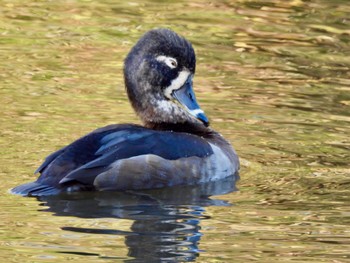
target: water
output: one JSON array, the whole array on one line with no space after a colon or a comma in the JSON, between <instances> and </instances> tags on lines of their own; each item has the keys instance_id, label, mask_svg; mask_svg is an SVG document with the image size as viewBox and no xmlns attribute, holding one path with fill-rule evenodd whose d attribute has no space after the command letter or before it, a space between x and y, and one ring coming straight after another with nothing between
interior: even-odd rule
<instances>
[{"instance_id":1,"label":"water","mask_svg":"<svg viewBox=\"0 0 350 263\"><path fill-rule=\"evenodd\" d=\"M252 1L178 2L144 1L140 2L108 1L0 1L0 101L1 105L0 162L1 187L0 244L1 261L6 262L152 262L245 262L349 262L350 254L349 164L350 156L350 59L350 6L347 1L299 1ZM46 155L98 127L113 123L139 122L128 103L123 86L122 61L129 49L144 32L155 27L169 27L191 40L197 52L197 71L194 83L197 97L214 127L233 143L242 160L241 178L235 190L234 182L222 182L215 185L138 193L88 194L37 199L12 196L7 189L36 178L33 173Z\"/></svg>"}]
</instances>

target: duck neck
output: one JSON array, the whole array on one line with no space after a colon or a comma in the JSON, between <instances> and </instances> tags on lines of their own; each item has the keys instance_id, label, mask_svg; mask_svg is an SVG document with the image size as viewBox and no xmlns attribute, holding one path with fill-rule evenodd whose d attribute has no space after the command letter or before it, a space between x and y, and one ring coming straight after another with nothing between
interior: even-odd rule
<instances>
[{"instance_id":1,"label":"duck neck","mask_svg":"<svg viewBox=\"0 0 350 263\"><path fill-rule=\"evenodd\" d=\"M163 122L159 123L151 122L146 122L144 126L151 129L156 130L165 131L182 132L194 134L205 137L209 136L213 134L213 130L207 127L200 123L189 122L179 123L167 123Z\"/></svg>"}]
</instances>

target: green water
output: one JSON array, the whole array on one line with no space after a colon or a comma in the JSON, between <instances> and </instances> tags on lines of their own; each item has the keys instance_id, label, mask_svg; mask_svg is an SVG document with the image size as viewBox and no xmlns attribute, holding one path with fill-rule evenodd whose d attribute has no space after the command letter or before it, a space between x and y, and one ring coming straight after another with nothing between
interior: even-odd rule
<instances>
[{"instance_id":1,"label":"green water","mask_svg":"<svg viewBox=\"0 0 350 263\"><path fill-rule=\"evenodd\" d=\"M162 262L186 262L349 262L350 258L350 38L350 6L348 0L232 1L82 1L1 1L0 6L0 176L0 248L1 262ZM239 191L213 197L217 201L197 200L193 190L179 190L169 199L156 192L157 202L132 195L69 197L65 199L40 200L15 196L8 193L8 189L36 178L33 172L48 154L96 128L112 123L139 122L128 103L123 85L122 62L131 47L143 33L154 27L169 27L189 39L194 45L197 55L197 71L194 83L197 97L213 126L232 142L240 156L242 164L241 179L237 185Z\"/></svg>"}]
</instances>

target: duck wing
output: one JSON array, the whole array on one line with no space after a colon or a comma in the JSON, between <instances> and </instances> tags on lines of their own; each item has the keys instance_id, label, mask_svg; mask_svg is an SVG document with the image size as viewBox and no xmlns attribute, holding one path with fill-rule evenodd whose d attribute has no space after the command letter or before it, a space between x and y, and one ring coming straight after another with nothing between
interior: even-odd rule
<instances>
[{"instance_id":1,"label":"duck wing","mask_svg":"<svg viewBox=\"0 0 350 263\"><path fill-rule=\"evenodd\" d=\"M167 131L157 131L145 128L141 126L125 124L126 125L111 125L96 130L48 156L43 163L36 171L42 173L36 182L21 185L13 189L12 192L23 195L45 195L56 194L59 190L72 185L81 185L93 188L93 184L96 177L100 174L110 169L114 163L120 160L142 155L156 155L168 160L175 160L181 158L194 156L201 157L207 156L213 153L210 144L200 137L187 133L182 133Z\"/></svg>"},{"instance_id":2,"label":"duck wing","mask_svg":"<svg viewBox=\"0 0 350 263\"><path fill-rule=\"evenodd\" d=\"M120 160L142 155L155 155L168 160L174 160L182 158L195 156L200 157L204 157L213 153L211 146L203 138L186 133L176 133L168 131L156 131L136 126L131 126L133 127L114 130L107 134L102 136L98 143L99 147L94 154L95 158L67 174L59 183L62 184L77 182L87 185L93 185L96 176L112 168L113 164Z\"/></svg>"}]
</instances>

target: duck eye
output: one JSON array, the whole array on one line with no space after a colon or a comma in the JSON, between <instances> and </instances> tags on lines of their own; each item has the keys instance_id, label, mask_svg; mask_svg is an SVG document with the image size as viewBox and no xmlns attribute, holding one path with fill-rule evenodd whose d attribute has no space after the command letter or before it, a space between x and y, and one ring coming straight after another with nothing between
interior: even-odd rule
<instances>
[{"instance_id":1,"label":"duck eye","mask_svg":"<svg viewBox=\"0 0 350 263\"><path fill-rule=\"evenodd\" d=\"M169 63L167 63L168 66L172 68L176 68L177 66L177 61L175 59L169 58Z\"/></svg>"},{"instance_id":2,"label":"duck eye","mask_svg":"<svg viewBox=\"0 0 350 263\"><path fill-rule=\"evenodd\" d=\"M165 63L166 65L172 69L176 68L178 65L177 60L174 58L161 55L157 57L156 58L157 61Z\"/></svg>"}]
</instances>

